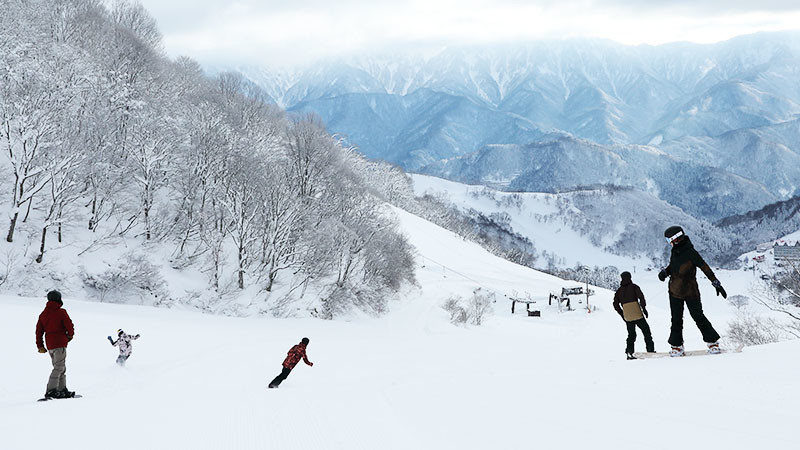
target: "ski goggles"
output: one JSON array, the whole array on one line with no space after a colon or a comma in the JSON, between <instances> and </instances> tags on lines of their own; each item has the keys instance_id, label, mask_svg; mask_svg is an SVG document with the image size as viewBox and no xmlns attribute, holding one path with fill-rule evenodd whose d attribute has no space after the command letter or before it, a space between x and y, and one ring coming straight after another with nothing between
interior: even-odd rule
<instances>
[{"instance_id":1,"label":"ski goggles","mask_svg":"<svg viewBox=\"0 0 800 450\"><path fill-rule=\"evenodd\" d=\"M670 244L672 243L684 235L683 231L679 231L679 232L670 237L667 237L665 238L668 244Z\"/></svg>"}]
</instances>

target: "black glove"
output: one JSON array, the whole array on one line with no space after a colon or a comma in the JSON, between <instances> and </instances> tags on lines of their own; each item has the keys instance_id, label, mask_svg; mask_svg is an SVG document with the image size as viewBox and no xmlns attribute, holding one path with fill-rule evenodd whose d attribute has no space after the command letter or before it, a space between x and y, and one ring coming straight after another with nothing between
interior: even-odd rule
<instances>
[{"instance_id":1,"label":"black glove","mask_svg":"<svg viewBox=\"0 0 800 450\"><path fill-rule=\"evenodd\" d=\"M643 313L645 318L648 318L649 317L648 312L646 309L646 308L643 307L642 310Z\"/></svg>"},{"instance_id":2,"label":"black glove","mask_svg":"<svg viewBox=\"0 0 800 450\"><path fill-rule=\"evenodd\" d=\"M665 269L663 269L659 272L658 277L661 282L665 281L668 275Z\"/></svg>"},{"instance_id":3,"label":"black glove","mask_svg":"<svg viewBox=\"0 0 800 450\"><path fill-rule=\"evenodd\" d=\"M109 341L109 342L113 344L113 340L112 340L111 336L107 336L107 338Z\"/></svg>"},{"instance_id":4,"label":"black glove","mask_svg":"<svg viewBox=\"0 0 800 450\"><path fill-rule=\"evenodd\" d=\"M727 294L725 290L722 286L719 280L715 280L711 283L715 288L717 296L722 295L724 299L727 299Z\"/></svg>"}]
</instances>

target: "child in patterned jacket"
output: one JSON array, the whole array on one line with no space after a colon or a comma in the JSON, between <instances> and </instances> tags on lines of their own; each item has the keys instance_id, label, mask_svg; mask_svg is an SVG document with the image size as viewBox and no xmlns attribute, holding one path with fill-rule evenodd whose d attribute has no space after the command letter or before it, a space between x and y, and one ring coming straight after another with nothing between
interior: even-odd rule
<instances>
[{"instance_id":1,"label":"child in patterned jacket","mask_svg":"<svg viewBox=\"0 0 800 450\"><path fill-rule=\"evenodd\" d=\"M132 352L132 346L131 341L140 338L139 334L132 336L127 334L122 329L118 329L118 338L115 342L110 335L107 337L112 346L118 346L120 353L116 361L120 366L124 366L126 361L130 356Z\"/></svg>"}]
</instances>

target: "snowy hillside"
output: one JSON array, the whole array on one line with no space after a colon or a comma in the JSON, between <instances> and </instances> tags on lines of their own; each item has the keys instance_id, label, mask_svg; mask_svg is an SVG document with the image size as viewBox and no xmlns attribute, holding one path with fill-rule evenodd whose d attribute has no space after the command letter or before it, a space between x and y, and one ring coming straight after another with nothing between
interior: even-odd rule
<instances>
[{"instance_id":1,"label":"snowy hillside","mask_svg":"<svg viewBox=\"0 0 800 450\"><path fill-rule=\"evenodd\" d=\"M800 137L800 120L794 120L775 125L735 130L713 137L686 137L664 143L660 148L675 158L681 160L718 168L745 179L756 181L777 198L784 199L800 191L800 152L797 147Z\"/></svg>"},{"instance_id":2,"label":"snowy hillside","mask_svg":"<svg viewBox=\"0 0 800 450\"><path fill-rule=\"evenodd\" d=\"M682 209L695 217L716 220L730 215L744 213L782 199L794 189L789 181L798 170L793 160L800 162L800 156L787 150L787 160L774 160L759 150L751 151L749 155L726 155L724 160L718 151L711 150L702 158L697 148L688 146L676 156L656 147L635 145L602 145L565 135L553 134L527 145L489 145L467 155L437 162L420 168L419 172L466 183L494 186L513 191L538 192L556 192L600 184L610 184L635 188L646 192ZM765 160L755 165L751 159L754 153ZM783 169L775 170L779 162L787 162Z\"/></svg>"},{"instance_id":3,"label":"snowy hillside","mask_svg":"<svg viewBox=\"0 0 800 450\"><path fill-rule=\"evenodd\" d=\"M720 142L735 143L738 153L765 151L791 166L800 92L792 81L800 46L795 33L745 37L712 46L626 47L607 42L571 42L484 53L460 48L397 62L365 59L282 73L220 73L211 78L190 58L167 58L156 20L137 1L4 1L0 18L0 206L5 239L0 244L0 450L293 449L503 450L536 448L795 449L799 341L754 346L713 356L626 361L625 326L611 306L613 293L599 287L563 302L554 295L582 285L494 256L499 253L528 264L532 240L546 266L580 263L605 266L613 281L627 269L645 293L657 351L664 353L671 318L666 285L655 276L666 248L660 236L665 225L682 224L708 258L730 249L730 240L715 227L652 195L675 198L659 180L671 175L692 194L719 183L702 198L711 217L731 205L750 209L768 200L758 190L777 188L773 202L797 189L790 169L768 186L740 166L677 164L687 173L638 174L634 164L672 158L664 149L627 143L659 143L680 133L758 125L758 145L747 146L748 134L701 140L708 161ZM365 154L419 167L499 143L512 149L541 139L556 130L598 142L565 147L584 173L604 168L635 187L585 188L557 194L511 194L418 176L365 157L347 144L360 143ZM67 387L82 397L41 402L52 360L36 350L34 326L50 289L60 289L76 330L67 350ZM738 341L732 324L761 319L779 329L783 317L762 305L722 300L700 274L703 308L730 351ZM308 336L308 366L301 364L278 389L267 389L291 346ZM746 295L762 281L753 271L714 270L730 295ZM777 230L796 217L792 202L734 221L746 228L762 217ZM106 340L119 329L140 336L125 367L115 365L118 350ZM509 169L521 159L479 178L510 186L533 181ZM686 318L686 349L706 349L700 335ZM565 177L558 150L540 174ZM446 197L462 210L477 210L491 218L480 222L433 197ZM475 224L495 227L496 234L473 241ZM686 136L669 149L691 155L693 142ZM317 110L325 117L290 115L273 101L297 112Z\"/></svg>"},{"instance_id":4,"label":"snowy hillside","mask_svg":"<svg viewBox=\"0 0 800 450\"><path fill-rule=\"evenodd\" d=\"M800 197L794 197L786 201L771 204L757 211L753 211L746 214L729 217L717 223L719 227L731 234L737 236L742 248L751 249L755 246L764 242L777 239L784 235L792 233L800 228Z\"/></svg>"},{"instance_id":5,"label":"snowy hillside","mask_svg":"<svg viewBox=\"0 0 800 450\"><path fill-rule=\"evenodd\" d=\"M44 299L0 296L0 351L6 361L0 395L0 434L3 448L19 450L54 448L76 449L211 448L262 449L484 449L613 447L623 449L660 448L793 449L796 444L794 425L799 396L795 386L796 360L785 356L800 351L797 341L746 349L743 353L680 359L624 361L624 325L610 307L611 293L601 289L591 300L598 310L559 311L542 300L533 307L542 311L541 318L510 314L510 304L501 294L526 291L539 300L567 283L491 256L479 248L416 217L397 211L404 232L416 249L419 287L406 292L384 318L331 321L308 319L249 319L212 316L178 310L105 304L67 297L64 304L76 324L76 336L68 348L68 385L84 398L37 403L50 369L48 358L35 352L33 326ZM495 313L483 327L456 327L449 323L440 303L453 294L467 295L477 287L498 291ZM646 294L657 350L664 351L669 317L665 287L649 272L633 275ZM314 367L298 366L278 390L267 390L266 383L278 372L286 350L304 336L311 338L308 353ZM115 367L116 350L105 339L119 327L141 335L125 368ZM722 332L734 309L715 296L707 280L700 280L706 314ZM750 278L723 271L718 275L731 293L746 292ZM687 323L687 348L703 348L698 331Z\"/></svg>"},{"instance_id":6,"label":"snowy hillside","mask_svg":"<svg viewBox=\"0 0 800 450\"><path fill-rule=\"evenodd\" d=\"M385 214L385 200L373 194L381 188L380 167L345 146L315 117L291 118L241 75L226 73L213 78L205 76L198 64L187 58L171 59L165 55L156 22L139 2L51 1L32 0L3 3L0 25L0 163L0 214L4 219L0 259L0 291L34 296L57 285L68 295L103 301L185 306L232 315L263 314L337 316L354 307L369 314L379 314L405 283L413 283L413 259L408 245Z\"/></svg>"},{"instance_id":7,"label":"snowy hillside","mask_svg":"<svg viewBox=\"0 0 800 450\"><path fill-rule=\"evenodd\" d=\"M597 188L555 194L520 192L501 192L481 186L460 184L429 176L413 175L415 191L420 195L429 194L443 197L463 210L472 210L494 218L499 222L508 224L514 231L531 240L541 256L536 266L547 267L549 263L558 266L573 266L578 263L602 267L610 265L631 269L634 264L641 269L662 262L666 249L661 236L668 224L681 224L709 254L709 260L714 260L730 246L729 237L706 222L697 220L677 208L647 194L630 189Z\"/></svg>"}]
</instances>

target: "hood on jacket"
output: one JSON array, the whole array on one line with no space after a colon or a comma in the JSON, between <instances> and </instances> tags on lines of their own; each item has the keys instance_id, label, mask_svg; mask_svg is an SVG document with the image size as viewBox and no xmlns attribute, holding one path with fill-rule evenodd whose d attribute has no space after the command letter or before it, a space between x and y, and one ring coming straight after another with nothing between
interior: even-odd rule
<instances>
[{"instance_id":1,"label":"hood on jacket","mask_svg":"<svg viewBox=\"0 0 800 450\"><path fill-rule=\"evenodd\" d=\"M45 308L48 309L54 310L61 309L62 307L62 303L54 301L48 301L46 304Z\"/></svg>"}]
</instances>

